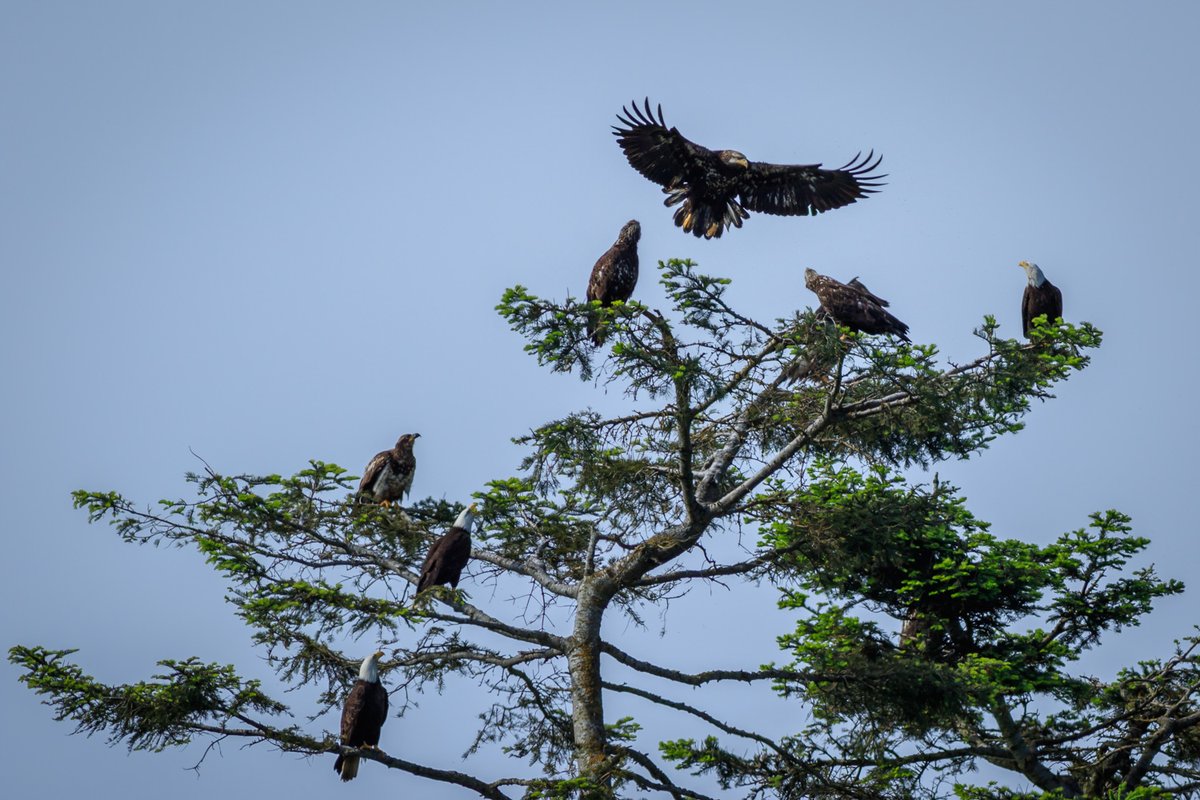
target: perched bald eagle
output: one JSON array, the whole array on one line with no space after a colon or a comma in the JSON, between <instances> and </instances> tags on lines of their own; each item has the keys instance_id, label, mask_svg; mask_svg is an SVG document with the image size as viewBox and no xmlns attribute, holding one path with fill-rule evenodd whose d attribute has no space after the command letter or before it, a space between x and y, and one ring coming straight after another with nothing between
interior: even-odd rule
<instances>
[{"instance_id":1,"label":"perched bald eagle","mask_svg":"<svg viewBox=\"0 0 1200 800\"><path fill-rule=\"evenodd\" d=\"M885 310L889 303L871 292L855 277L847 285L807 268L805 273L805 285L818 296L822 304L817 313L823 313L839 324L856 331L872 334L893 334L909 342L907 325Z\"/></svg>"},{"instance_id":2,"label":"perched bald eagle","mask_svg":"<svg viewBox=\"0 0 1200 800\"><path fill-rule=\"evenodd\" d=\"M1037 264L1021 260L1018 265L1027 273L1027 284L1024 290L1022 302L1022 322L1023 334L1028 338L1033 319L1044 314L1051 323L1062 317L1063 305L1061 292L1056 286L1046 279L1041 269Z\"/></svg>"},{"instance_id":3,"label":"perched bald eagle","mask_svg":"<svg viewBox=\"0 0 1200 800\"><path fill-rule=\"evenodd\" d=\"M420 433L409 433L401 436L391 450L383 451L375 455L365 468L358 490L359 495L368 495L385 506L402 501L411 489L415 468L414 444Z\"/></svg>"},{"instance_id":4,"label":"perched bald eagle","mask_svg":"<svg viewBox=\"0 0 1200 800\"><path fill-rule=\"evenodd\" d=\"M635 288L638 276L638 261L637 244L640 237L640 223L636 220L630 220L622 228L614 244L598 259L593 268L587 289L586 298L588 302L599 301L606 307L617 301L625 302L629 300ZM604 336L595 315L589 315L587 328L594 344L599 347L603 342Z\"/></svg>"},{"instance_id":5,"label":"perched bald eagle","mask_svg":"<svg viewBox=\"0 0 1200 800\"><path fill-rule=\"evenodd\" d=\"M342 745L358 748L374 748L378 745L382 725L386 721L389 703L388 693L379 680L378 663L384 653L376 651L362 662L357 680L348 694L343 707L340 732ZM344 782L356 777L360 763L360 756L339 754L334 766Z\"/></svg>"},{"instance_id":6,"label":"perched bald eagle","mask_svg":"<svg viewBox=\"0 0 1200 800\"><path fill-rule=\"evenodd\" d=\"M882 160L869 153L864 159L857 155L838 170L821 170L820 165L781 165L750 161L742 153L732 150L713 151L689 141L673 127L667 128L660 104L656 119L647 97L642 110L635 102L618 116L621 126L613 126L613 133L631 165L645 177L664 187L667 207L681 204L674 214L675 225L697 237L714 238L730 227L740 227L751 211L783 216L812 215L847 205L876 192L884 175L872 174Z\"/></svg>"},{"instance_id":7,"label":"perched bald eagle","mask_svg":"<svg viewBox=\"0 0 1200 800\"><path fill-rule=\"evenodd\" d=\"M461 512L451 529L434 543L424 561L417 587L417 595L431 586L449 584L453 588L457 587L462 571L468 560L471 548L470 532L475 516L476 505L472 504Z\"/></svg>"}]
</instances>

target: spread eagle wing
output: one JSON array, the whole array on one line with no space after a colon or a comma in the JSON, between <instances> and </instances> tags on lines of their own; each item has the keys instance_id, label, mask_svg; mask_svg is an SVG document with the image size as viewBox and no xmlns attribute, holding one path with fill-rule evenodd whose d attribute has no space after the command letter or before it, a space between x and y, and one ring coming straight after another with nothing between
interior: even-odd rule
<instances>
[{"instance_id":1,"label":"spread eagle wing","mask_svg":"<svg viewBox=\"0 0 1200 800\"><path fill-rule=\"evenodd\" d=\"M762 162L750 162L748 170L740 179L738 194L742 206L751 211L784 216L813 215L844 206L877 191L886 175L872 174L881 162L882 156L875 157L872 151L865 156L857 155L842 167L834 170L822 169L820 164L804 165L779 165Z\"/></svg>"},{"instance_id":2,"label":"spread eagle wing","mask_svg":"<svg viewBox=\"0 0 1200 800\"><path fill-rule=\"evenodd\" d=\"M646 178L667 188L690 182L706 171L706 165L718 161L714 152L687 139L673 127L667 128L660 104L657 110L657 120L647 98L642 109L634 101L629 109L624 106L618 118L623 127L613 126L613 133L631 165Z\"/></svg>"},{"instance_id":3,"label":"spread eagle wing","mask_svg":"<svg viewBox=\"0 0 1200 800\"><path fill-rule=\"evenodd\" d=\"M365 469L359 485L358 492L363 493L370 492L383 469L387 464L391 457L391 450L380 452L373 457L368 464Z\"/></svg>"}]
</instances>

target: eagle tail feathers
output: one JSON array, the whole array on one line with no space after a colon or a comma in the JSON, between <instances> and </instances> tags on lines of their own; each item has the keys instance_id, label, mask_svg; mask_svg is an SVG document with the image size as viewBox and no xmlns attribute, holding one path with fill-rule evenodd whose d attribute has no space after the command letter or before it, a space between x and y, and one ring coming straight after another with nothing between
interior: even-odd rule
<instances>
[{"instance_id":1,"label":"eagle tail feathers","mask_svg":"<svg viewBox=\"0 0 1200 800\"><path fill-rule=\"evenodd\" d=\"M674 223L686 233L690 233L696 237L708 239L719 238L727 223L727 216L717 216L718 210L702 204L695 203L690 197L674 213ZM725 209L721 209L720 213L725 213Z\"/></svg>"},{"instance_id":2,"label":"eagle tail feathers","mask_svg":"<svg viewBox=\"0 0 1200 800\"><path fill-rule=\"evenodd\" d=\"M593 311L588 313L586 327L587 333L593 345L599 347L604 343L606 336L597 314Z\"/></svg>"},{"instance_id":3,"label":"eagle tail feathers","mask_svg":"<svg viewBox=\"0 0 1200 800\"><path fill-rule=\"evenodd\" d=\"M354 779L358 773L360 762L360 757L356 755L339 755L334 765L335 771L339 772L342 781L348 781Z\"/></svg>"},{"instance_id":4,"label":"eagle tail feathers","mask_svg":"<svg viewBox=\"0 0 1200 800\"><path fill-rule=\"evenodd\" d=\"M684 232L689 233L693 230L695 218L695 214L690 200L686 200L674 213L673 218L675 225L682 228Z\"/></svg>"},{"instance_id":5,"label":"eagle tail feathers","mask_svg":"<svg viewBox=\"0 0 1200 800\"><path fill-rule=\"evenodd\" d=\"M889 333L893 333L905 342L911 342L908 334L909 326L888 312L884 312L886 320L890 328Z\"/></svg>"}]
</instances>

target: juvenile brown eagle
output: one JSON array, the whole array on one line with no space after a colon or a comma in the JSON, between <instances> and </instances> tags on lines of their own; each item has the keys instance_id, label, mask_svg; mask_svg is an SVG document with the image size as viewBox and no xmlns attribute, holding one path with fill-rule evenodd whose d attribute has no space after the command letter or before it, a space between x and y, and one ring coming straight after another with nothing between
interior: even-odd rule
<instances>
[{"instance_id":1,"label":"juvenile brown eagle","mask_svg":"<svg viewBox=\"0 0 1200 800\"><path fill-rule=\"evenodd\" d=\"M449 584L453 588L457 587L462 571L468 560L471 548L470 532L475 516L476 505L472 504L462 511L449 531L437 540L430 549L423 564L416 591L417 595L431 586Z\"/></svg>"},{"instance_id":2,"label":"juvenile brown eagle","mask_svg":"<svg viewBox=\"0 0 1200 800\"><path fill-rule=\"evenodd\" d=\"M415 457L413 453L413 446L420 433L409 433L401 436L392 449L380 452L374 456L365 468L358 490L359 495L369 495L376 501L388 506L393 502L400 502L410 491L415 470Z\"/></svg>"},{"instance_id":3,"label":"juvenile brown eagle","mask_svg":"<svg viewBox=\"0 0 1200 800\"><path fill-rule=\"evenodd\" d=\"M587 302L600 301L605 308L617 301L625 302L629 300L635 288L638 276L638 261L637 244L640 237L640 223L636 220L630 220L622 228L615 242L597 261L592 270L586 294ZM587 329L594 344L599 347L603 342L604 336L594 315L589 315Z\"/></svg>"},{"instance_id":4,"label":"juvenile brown eagle","mask_svg":"<svg viewBox=\"0 0 1200 800\"><path fill-rule=\"evenodd\" d=\"M905 341L909 341L907 325L885 310L889 303L871 292L855 277L847 285L806 268L805 273L805 285L819 297L822 311L837 323L856 331L871 334L887 333L896 335Z\"/></svg>"},{"instance_id":5,"label":"juvenile brown eagle","mask_svg":"<svg viewBox=\"0 0 1200 800\"><path fill-rule=\"evenodd\" d=\"M1051 323L1062 317L1063 305L1061 292L1056 286L1046 279L1041 269L1037 264L1021 260L1018 265L1025 270L1028 281L1023 293L1022 306L1022 324L1023 334L1028 338L1033 319L1044 314Z\"/></svg>"},{"instance_id":6,"label":"juvenile brown eagle","mask_svg":"<svg viewBox=\"0 0 1200 800\"><path fill-rule=\"evenodd\" d=\"M782 165L750 161L742 153L732 150L713 151L688 140L673 127L667 128L660 104L656 119L647 97L642 110L635 102L618 116L621 126L613 126L613 133L631 165L645 177L664 187L667 207L679 205L673 221L686 232L708 239L720 236L729 227L740 227L751 211L783 216L812 215L847 205L877 191L883 176L872 173L882 161L872 153L856 156L837 170L820 169L820 164Z\"/></svg>"},{"instance_id":7,"label":"juvenile brown eagle","mask_svg":"<svg viewBox=\"0 0 1200 800\"><path fill-rule=\"evenodd\" d=\"M362 662L357 680L348 694L343 707L340 732L342 745L358 748L376 748L380 738L381 728L387 717L389 698L388 693L379 680L378 663L384 653L376 651ZM338 755L334 767L344 782L356 777L360 763L359 755Z\"/></svg>"}]
</instances>

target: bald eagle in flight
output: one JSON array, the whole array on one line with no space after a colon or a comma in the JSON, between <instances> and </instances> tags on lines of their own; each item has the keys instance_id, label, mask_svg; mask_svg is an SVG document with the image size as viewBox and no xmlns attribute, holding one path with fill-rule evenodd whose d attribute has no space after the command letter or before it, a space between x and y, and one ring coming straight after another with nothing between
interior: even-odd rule
<instances>
[{"instance_id":1,"label":"bald eagle in flight","mask_svg":"<svg viewBox=\"0 0 1200 800\"><path fill-rule=\"evenodd\" d=\"M423 564L416 591L418 595L430 586L449 584L453 588L457 587L462 571L468 560L471 549L470 533L475 516L476 505L472 504L462 511L449 531L437 540L430 549Z\"/></svg>"},{"instance_id":2,"label":"bald eagle in flight","mask_svg":"<svg viewBox=\"0 0 1200 800\"><path fill-rule=\"evenodd\" d=\"M410 491L415 470L415 457L412 450L419 433L409 433L401 436L392 449L380 452L373 457L366 467L358 488L358 494L369 496L386 507L395 502L401 502Z\"/></svg>"},{"instance_id":3,"label":"bald eagle in flight","mask_svg":"<svg viewBox=\"0 0 1200 800\"><path fill-rule=\"evenodd\" d=\"M740 227L751 211L784 216L813 215L844 206L877 191L883 175L873 173L882 160L871 152L865 157L856 156L837 170L820 169L821 164L781 165L752 161L736 150L714 151L689 141L674 127L667 128L660 104L656 119L647 97L642 110L635 102L618 116L621 126L613 126L613 133L631 165L646 178L664 187L667 207L679 205L674 216L675 225L697 237L715 238L731 227Z\"/></svg>"},{"instance_id":4,"label":"bald eagle in flight","mask_svg":"<svg viewBox=\"0 0 1200 800\"><path fill-rule=\"evenodd\" d=\"M1022 260L1018 265L1025 270L1027 277L1027 284L1024 290L1022 302L1022 325L1023 333L1028 339L1032 322L1035 318L1044 314L1050 323L1062 317L1063 306L1061 290L1047 280L1039 265Z\"/></svg>"},{"instance_id":5,"label":"bald eagle in flight","mask_svg":"<svg viewBox=\"0 0 1200 800\"><path fill-rule=\"evenodd\" d=\"M905 341L909 341L907 325L885 310L890 303L872 293L855 277L847 285L806 268L805 273L805 285L819 297L822 306L819 310L839 324L855 331L871 334L893 334Z\"/></svg>"},{"instance_id":6,"label":"bald eagle in flight","mask_svg":"<svg viewBox=\"0 0 1200 800\"><path fill-rule=\"evenodd\" d=\"M636 220L630 220L622 228L615 242L596 262L592 270L586 293L587 302L600 301L603 306L607 307L618 301L625 302L629 300L635 288L638 276L638 259L637 246L640 236L640 223ZM587 329L594 345L599 346L603 343L604 336L595 315L589 315Z\"/></svg>"},{"instance_id":7,"label":"bald eagle in flight","mask_svg":"<svg viewBox=\"0 0 1200 800\"><path fill-rule=\"evenodd\" d=\"M357 680L346 697L341 718L340 739L342 745L357 748L374 748L378 745L382 725L386 720L389 703L388 693L379 680L378 667L382 652L376 651L362 662ZM339 754L334 766L344 782L356 777L360 763L360 756Z\"/></svg>"}]
</instances>

